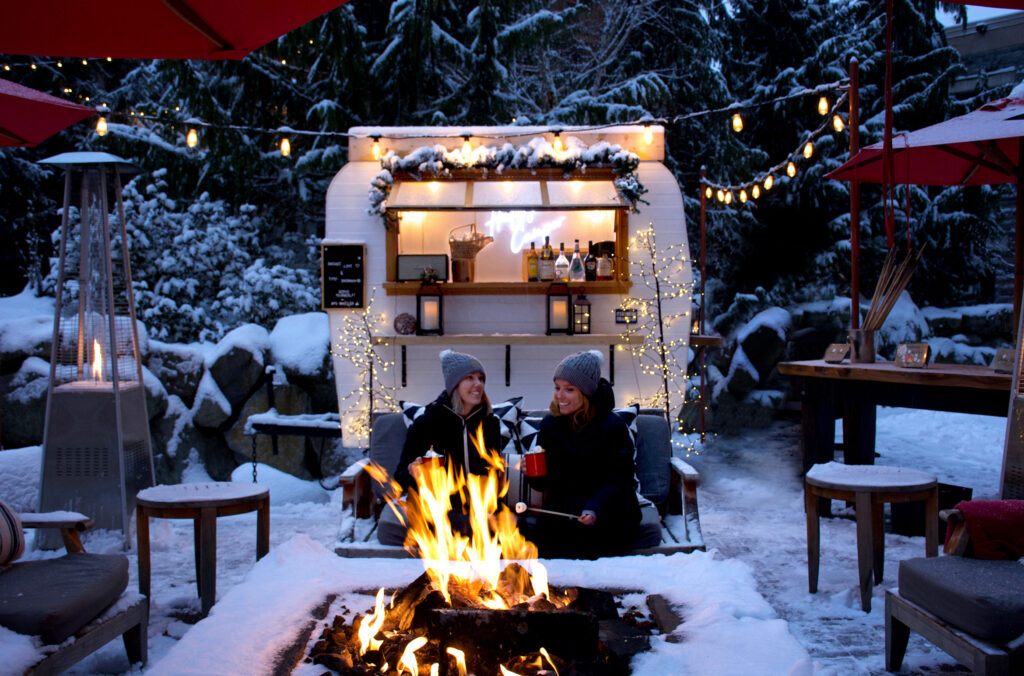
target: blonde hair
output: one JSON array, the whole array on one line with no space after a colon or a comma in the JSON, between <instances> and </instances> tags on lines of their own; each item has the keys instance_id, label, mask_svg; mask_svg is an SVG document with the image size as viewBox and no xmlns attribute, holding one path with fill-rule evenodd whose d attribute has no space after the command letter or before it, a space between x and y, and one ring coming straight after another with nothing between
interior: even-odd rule
<instances>
[{"instance_id":1,"label":"blonde hair","mask_svg":"<svg viewBox=\"0 0 1024 676\"><path fill-rule=\"evenodd\" d=\"M572 413L571 425L574 432L578 432L591 422L596 417L596 411L591 403L590 399L580 391L581 401L581 407ZM557 402L553 399L549 406L549 412L556 417L561 416Z\"/></svg>"}]
</instances>

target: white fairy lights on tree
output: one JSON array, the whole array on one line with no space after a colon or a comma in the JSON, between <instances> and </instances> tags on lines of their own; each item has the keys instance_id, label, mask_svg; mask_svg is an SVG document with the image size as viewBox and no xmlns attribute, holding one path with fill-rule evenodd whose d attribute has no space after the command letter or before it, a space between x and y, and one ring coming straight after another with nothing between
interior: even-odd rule
<instances>
[{"instance_id":1,"label":"white fairy lights on tree","mask_svg":"<svg viewBox=\"0 0 1024 676\"><path fill-rule=\"evenodd\" d=\"M374 290L370 294L370 301L362 311L345 312L342 317L342 325L337 339L332 348L332 355L348 360L355 366L357 377L353 379L357 384L351 392L340 399L339 411L356 411L360 414L349 419L345 431L355 439L369 439L373 411L399 411L399 402L393 395L395 388L384 383L380 376L395 366L395 362L384 359L376 349L373 341L374 329L386 325L386 316L372 313Z\"/></svg>"},{"instance_id":2,"label":"white fairy lights on tree","mask_svg":"<svg viewBox=\"0 0 1024 676\"><path fill-rule=\"evenodd\" d=\"M663 408L670 423L676 419L687 392L688 375L686 371L688 348L687 337L667 338L666 335L680 335L679 331L668 331L674 325L682 321L686 327L683 335L689 335L690 310L677 310L680 304L674 301L692 298L694 286L692 281L685 281L685 266L687 262L687 247L681 243L658 250L653 224L648 229L638 232L629 242L630 251L641 255L630 256L631 276L634 286L642 285L650 291L646 294L632 294L623 301L622 308L637 311L637 320L627 325L623 337L638 336L644 339L639 343L627 343L629 351L638 364L643 375L653 375L661 379L662 385L656 392L639 402L641 406ZM694 452L694 447L685 447L687 453ZM678 353L683 350L683 359Z\"/></svg>"}]
</instances>

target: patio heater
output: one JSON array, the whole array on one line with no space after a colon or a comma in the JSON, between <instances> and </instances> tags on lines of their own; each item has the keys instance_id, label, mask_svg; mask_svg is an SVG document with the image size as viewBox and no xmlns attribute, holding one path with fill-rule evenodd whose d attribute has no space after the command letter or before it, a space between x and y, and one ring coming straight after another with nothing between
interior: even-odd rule
<instances>
[{"instance_id":1,"label":"patio heater","mask_svg":"<svg viewBox=\"0 0 1024 676\"><path fill-rule=\"evenodd\" d=\"M154 474L129 263L121 188L121 176L141 173L138 167L105 152L64 153L40 162L65 169L63 217L61 228L50 375L44 431L40 510L73 510L92 517L99 528L122 529L127 544L127 528L136 492L153 484ZM73 224L70 215L73 186L80 188L79 221ZM119 222L111 226L108 195L115 197ZM55 536L41 538L40 546L57 549L61 541Z\"/></svg>"}]
</instances>

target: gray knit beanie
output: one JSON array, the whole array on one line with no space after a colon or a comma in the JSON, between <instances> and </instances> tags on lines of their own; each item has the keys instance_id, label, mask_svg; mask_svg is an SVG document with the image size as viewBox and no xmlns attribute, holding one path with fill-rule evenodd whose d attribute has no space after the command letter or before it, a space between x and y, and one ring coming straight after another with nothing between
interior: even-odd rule
<instances>
[{"instance_id":1,"label":"gray knit beanie","mask_svg":"<svg viewBox=\"0 0 1024 676\"><path fill-rule=\"evenodd\" d=\"M587 398L592 398L598 387L603 359L601 352L594 350L573 353L562 360L557 366L554 372L553 379L562 379L577 387Z\"/></svg>"},{"instance_id":2,"label":"gray knit beanie","mask_svg":"<svg viewBox=\"0 0 1024 676\"><path fill-rule=\"evenodd\" d=\"M450 350L441 351L440 357L445 386L445 390L451 395L461 380L471 374L477 372L486 374L480 361L471 355Z\"/></svg>"}]
</instances>

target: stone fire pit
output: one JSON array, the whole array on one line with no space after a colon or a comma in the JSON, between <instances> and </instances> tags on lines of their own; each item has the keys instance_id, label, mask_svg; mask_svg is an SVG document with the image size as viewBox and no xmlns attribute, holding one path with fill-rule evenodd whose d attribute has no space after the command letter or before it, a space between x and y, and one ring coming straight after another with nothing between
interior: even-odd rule
<instances>
[{"instance_id":1,"label":"stone fire pit","mask_svg":"<svg viewBox=\"0 0 1024 676\"><path fill-rule=\"evenodd\" d=\"M327 599L362 614L372 602L364 590L382 586L390 592L408 585L424 571L421 561L414 559L343 559L304 536L295 536L255 564L243 582L223 595L207 617L192 627L162 659L145 671L147 675L214 674L231 673L317 675L325 673L322 666L300 663L310 636L317 634L324 623L311 618L325 615ZM650 650L636 655L631 664L633 674L698 674L799 673L812 667L805 649L789 634L788 626L755 590L753 579L744 563L716 559L714 552L662 556L607 558L597 561L545 560L552 585L639 590L640 595L656 594L667 601L686 620L668 635L654 635Z\"/></svg>"}]
</instances>

